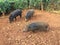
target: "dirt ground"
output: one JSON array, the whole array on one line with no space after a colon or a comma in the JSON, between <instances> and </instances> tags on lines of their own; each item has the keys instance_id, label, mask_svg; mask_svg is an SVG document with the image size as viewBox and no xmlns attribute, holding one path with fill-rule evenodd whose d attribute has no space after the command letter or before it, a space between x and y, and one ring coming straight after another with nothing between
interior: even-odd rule
<instances>
[{"instance_id":1,"label":"dirt ground","mask_svg":"<svg viewBox=\"0 0 60 45\"><path fill-rule=\"evenodd\" d=\"M26 10L24 10L23 13L23 15L21 19L19 18L21 17L17 17L17 20L10 24L9 21L8 17L10 16L4 16L0 17L0 45L60 45L60 15L58 14L56 14L44 11L35 10L34 18L33 16L32 19L27 22L26 23L24 19L25 19L24 15L25 17ZM23 29L27 23L36 22L38 21L43 21L49 24L50 28L48 32L35 32L37 33L29 32L23 32Z\"/></svg>"}]
</instances>

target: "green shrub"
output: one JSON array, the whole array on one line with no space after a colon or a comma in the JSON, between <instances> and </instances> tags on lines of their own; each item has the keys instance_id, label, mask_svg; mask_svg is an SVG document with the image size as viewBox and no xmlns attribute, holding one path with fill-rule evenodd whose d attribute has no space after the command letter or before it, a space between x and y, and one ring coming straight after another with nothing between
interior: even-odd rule
<instances>
[{"instance_id":1,"label":"green shrub","mask_svg":"<svg viewBox=\"0 0 60 45\"><path fill-rule=\"evenodd\" d=\"M30 8L41 9L43 5L43 10L60 10L60 0L6 0L4 1L0 1L0 11L4 13L7 13L13 10L18 9L23 9ZM42 6L41 7L41 5L42 5Z\"/></svg>"},{"instance_id":2,"label":"green shrub","mask_svg":"<svg viewBox=\"0 0 60 45\"><path fill-rule=\"evenodd\" d=\"M20 9L24 9L28 7L28 5L27 0L23 1L25 0L18 0L20 1L16 1L14 6L16 10L17 9L19 8Z\"/></svg>"},{"instance_id":3,"label":"green shrub","mask_svg":"<svg viewBox=\"0 0 60 45\"><path fill-rule=\"evenodd\" d=\"M0 2L0 11L4 13L8 13L9 12L11 8L10 9L10 5L8 1L4 1L6 2Z\"/></svg>"}]
</instances>

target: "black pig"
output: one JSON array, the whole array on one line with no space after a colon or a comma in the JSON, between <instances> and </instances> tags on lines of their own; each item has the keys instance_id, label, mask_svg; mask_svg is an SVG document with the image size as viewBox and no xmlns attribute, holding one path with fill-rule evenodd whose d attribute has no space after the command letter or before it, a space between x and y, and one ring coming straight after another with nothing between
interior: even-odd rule
<instances>
[{"instance_id":1,"label":"black pig","mask_svg":"<svg viewBox=\"0 0 60 45\"><path fill-rule=\"evenodd\" d=\"M14 10L14 11L10 13L9 19L10 23L15 19L16 21L16 17L19 16L20 16L21 19L22 15L22 10L18 9Z\"/></svg>"},{"instance_id":2,"label":"black pig","mask_svg":"<svg viewBox=\"0 0 60 45\"><path fill-rule=\"evenodd\" d=\"M23 32L32 31L34 32L38 30L41 31L47 31L49 26L47 23L43 22L33 22L33 23L26 25L26 26L23 30Z\"/></svg>"},{"instance_id":3,"label":"black pig","mask_svg":"<svg viewBox=\"0 0 60 45\"><path fill-rule=\"evenodd\" d=\"M25 20L26 21L27 21L31 19L32 16L33 18L34 10L35 9L31 9L26 13Z\"/></svg>"}]
</instances>

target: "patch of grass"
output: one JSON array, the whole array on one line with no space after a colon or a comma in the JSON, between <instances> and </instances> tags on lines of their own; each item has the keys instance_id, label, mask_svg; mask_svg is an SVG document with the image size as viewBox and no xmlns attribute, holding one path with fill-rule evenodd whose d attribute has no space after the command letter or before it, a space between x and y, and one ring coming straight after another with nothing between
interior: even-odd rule
<instances>
[{"instance_id":1,"label":"patch of grass","mask_svg":"<svg viewBox=\"0 0 60 45\"><path fill-rule=\"evenodd\" d=\"M58 11L51 11L54 13L60 14L60 10Z\"/></svg>"}]
</instances>

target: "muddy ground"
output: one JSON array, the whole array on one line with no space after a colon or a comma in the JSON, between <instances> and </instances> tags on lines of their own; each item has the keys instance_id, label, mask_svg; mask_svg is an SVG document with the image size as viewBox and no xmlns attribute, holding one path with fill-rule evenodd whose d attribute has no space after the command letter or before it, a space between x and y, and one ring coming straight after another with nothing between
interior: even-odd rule
<instances>
[{"instance_id":1,"label":"muddy ground","mask_svg":"<svg viewBox=\"0 0 60 45\"><path fill-rule=\"evenodd\" d=\"M9 21L8 17L10 16L4 16L0 17L0 45L60 45L60 14L57 14L44 11L35 10L34 18L33 16L32 19L27 22L26 23L24 19L26 18L24 17L27 10L24 10L23 13L23 15L21 19L19 18L21 17L17 17L17 20L10 24ZM35 21L43 21L49 24L50 28L48 32L35 32L37 33L29 32L23 32L23 28L24 28L26 24L33 22L37 22Z\"/></svg>"}]
</instances>

